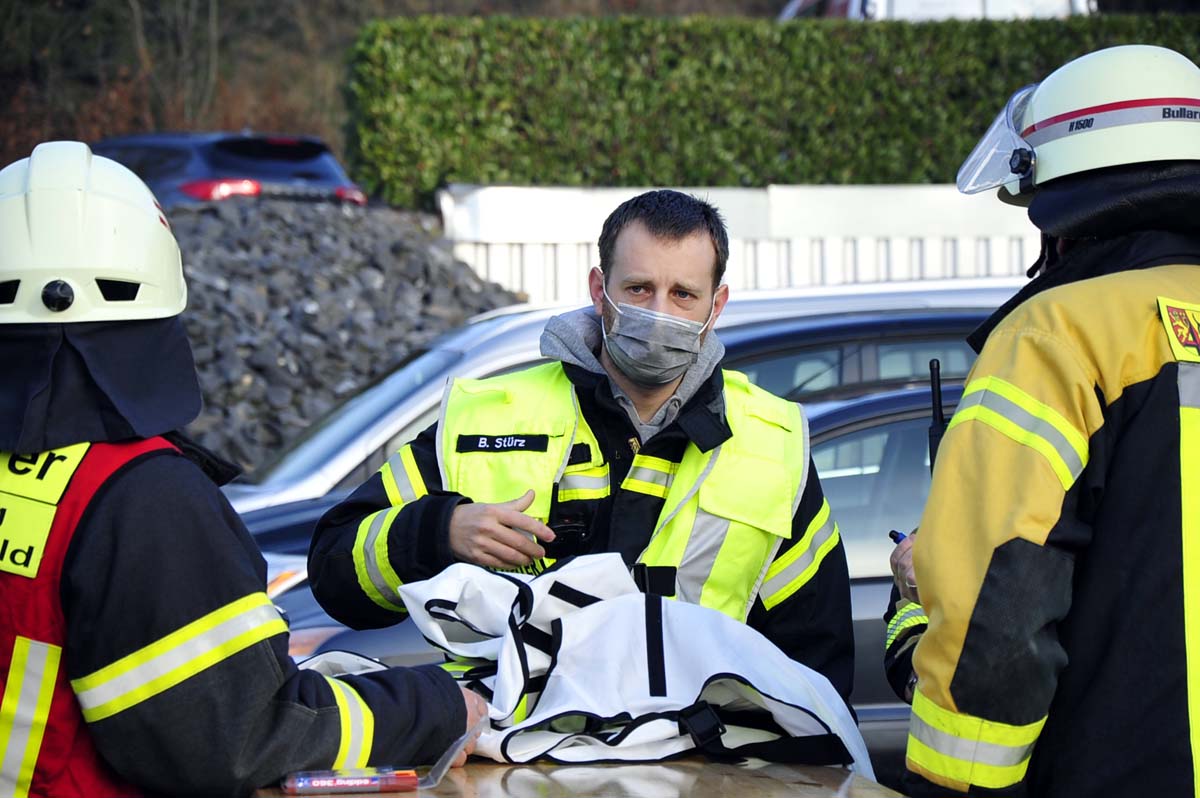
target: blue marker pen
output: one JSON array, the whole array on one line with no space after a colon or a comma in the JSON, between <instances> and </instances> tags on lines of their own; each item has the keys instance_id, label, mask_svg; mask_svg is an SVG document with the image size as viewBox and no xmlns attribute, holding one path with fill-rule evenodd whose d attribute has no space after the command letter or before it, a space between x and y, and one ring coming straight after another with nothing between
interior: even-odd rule
<instances>
[{"instance_id":1,"label":"blue marker pen","mask_svg":"<svg viewBox=\"0 0 1200 798\"><path fill-rule=\"evenodd\" d=\"M902 541L906 539L907 535L904 533L897 530L890 530L888 533L889 538L896 544L898 544Z\"/></svg>"}]
</instances>

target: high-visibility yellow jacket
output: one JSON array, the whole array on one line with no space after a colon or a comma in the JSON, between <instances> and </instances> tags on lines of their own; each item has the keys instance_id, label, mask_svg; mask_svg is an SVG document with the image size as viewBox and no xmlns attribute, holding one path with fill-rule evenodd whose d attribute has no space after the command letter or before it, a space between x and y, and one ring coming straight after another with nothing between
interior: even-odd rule
<instances>
[{"instance_id":1,"label":"high-visibility yellow jacket","mask_svg":"<svg viewBox=\"0 0 1200 798\"><path fill-rule=\"evenodd\" d=\"M969 378L940 450L914 553L917 582L929 625L916 648L913 664L918 675L907 754L911 794L1028 794L1042 796L1200 795L1200 553L1200 269L1200 244L1173 264L1121 270L1042 291L1023 302L992 331Z\"/></svg>"},{"instance_id":2,"label":"high-visibility yellow jacket","mask_svg":"<svg viewBox=\"0 0 1200 798\"><path fill-rule=\"evenodd\" d=\"M679 463L637 453L621 487L665 499L648 544L637 560L650 566L675 568L675 590L668 594L715 609L744 622L783 541L791 536L793 507L798 506L807 473L805 427L799 406L754 387L738 372L725 372L726 416L734 435L707 453L689 445ZM522 494L529 486L557 484L557 491L541 490L525 513L546 522L552 501L579 491L609 492L608 471L596 438L577 407L572 387L559 362L496 378L454 381L444 405L441 425L443 485L480 502L502 502ZM836 542L835 524L830 519L816 534L805 553L765 583L767 598L774 599ZM568 464L572 450L582 442L593 455L585 462ZM492 428L506 434L484 435Z\"/></svg>"},{"instance_id":3,"label":"high-visibility yellow jacket","mask_svg":"<svg viewBox=\"0 0 1200 798\"><path fill-rule=\"evenodd\" d=\"M791 656L829 676L844 697L850 692L853 646L844 548L807 452L807 424L799 407L755 387L737 372L715 372L705 389L685 405L678 420L646 442L639 442L624 411L611 398L605 377L556 362L484 380L455 380L448 390L439 423L394 454L376 474L319 522L309 560L315 596L334 617L357 626L382 626L404 618L397 586L432 575L453 562L446 543L450 514L446 496L482 502L507 502L533 488L536 500L525 512L558 530L575 530L581 541L571 553L620 552L631 566L648 566L650 591L711 607L757 628Z\"/></svg>"}]
</instances>

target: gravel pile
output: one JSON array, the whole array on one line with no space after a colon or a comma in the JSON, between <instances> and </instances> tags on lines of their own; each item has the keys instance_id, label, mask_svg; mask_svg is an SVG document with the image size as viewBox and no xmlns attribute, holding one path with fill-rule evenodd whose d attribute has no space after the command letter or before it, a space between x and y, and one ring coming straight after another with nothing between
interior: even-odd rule
<instances>
[{"instance_id":1,"label":"gravel pile","mask_svg":"<svg viewBox=\"0 0 1200 798\"><path fill-rule=\"evenodd\" d=\"M453 258L448 242L435 237L436 219L386 208L279 201L228 200L210 205L172 211L169 218L182 250L190 300L184 318L191 339L205 404L202 414L187 430L192 437L251 473L329 409L442 332L459 325L472 315L518 301L517 295L478 277L466 264Z\"/></svg>"}]
</instances>

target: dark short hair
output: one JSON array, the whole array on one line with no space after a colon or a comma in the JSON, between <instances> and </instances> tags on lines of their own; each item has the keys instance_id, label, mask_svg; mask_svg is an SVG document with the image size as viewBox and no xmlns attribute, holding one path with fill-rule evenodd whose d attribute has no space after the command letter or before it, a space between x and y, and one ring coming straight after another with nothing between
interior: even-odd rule
<instances>
[{"instance_id":1,"label":"dark short hair","mask_svg":"<svg viewBox=\"0 0 1200 798\"><path fill-rule=\"evenodd\" d=\"M719 285L725 273L729 250L727 231L720 213L714 206L693 196L673 190L654 190L629 199L616 208L605 220L599 240L600 267L606 283L611 270L616 240L621 232L633 222L640 221L654 237L670 241L679 241L699 232L707 233L715 249L713 289Z\"/></svg>"}]
</instances>

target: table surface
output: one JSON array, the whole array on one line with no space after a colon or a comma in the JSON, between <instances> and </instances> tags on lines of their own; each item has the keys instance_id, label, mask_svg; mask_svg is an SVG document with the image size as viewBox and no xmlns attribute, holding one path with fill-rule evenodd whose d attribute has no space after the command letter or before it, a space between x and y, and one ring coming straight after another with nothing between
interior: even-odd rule
<instances>
[{"instance_id":1,"label":"table surface","mask_svg":"<svg viewBox=\"0 0 1200 798\"><path fill-rule=\"evenodd\" d=\"M577 798L581 796L608 798L780 798L881 798L900 795L883 786L840 768L759 763L741 766L713 763L697 759L653 764L563 765L546 764L516 765L474 760L464 767L450 770L438 787L420 794L448 798ZM259 798L285 795L280 789L262 789L254 794ZM380 793L356 793L378 797ZM405 793L391 793L401 798Z\"/></svg>"}]
</instances>

